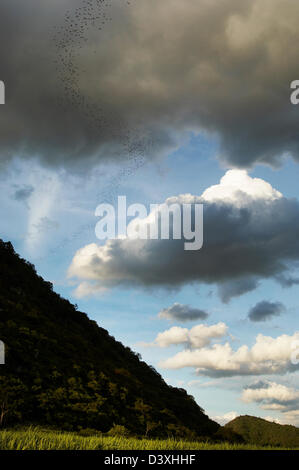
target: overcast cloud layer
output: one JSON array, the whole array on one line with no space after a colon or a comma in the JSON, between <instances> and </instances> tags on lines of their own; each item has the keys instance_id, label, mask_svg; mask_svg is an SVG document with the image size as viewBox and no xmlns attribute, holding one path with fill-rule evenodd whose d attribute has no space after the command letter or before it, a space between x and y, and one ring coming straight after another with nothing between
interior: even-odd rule
<instances>
[{"instance_id":1,"label":"overcast cloud layer","mask_svg":"<svg viewBox=\"0 0 299 470\"><path fill-rule=\"evenodd\" d=\"M77 292L78 297L120 285L129 286L175 288L189 283L198 282L218 285L220 298L227 302L232 297L239 296L256 288L260 279L273 278L280 282L282 277L291 277L294 264L299 258L299 204L297 200L286 198L262 179L252 178L243 170L229 170L217 185L211 186L201 196L183 195L171 197L165 202L182 204L189 202L204 203L204 217L203 226L204 240L203 247L197 251L184 251L184 240L142 240L122 239L108 240L104 245L90 244L77 251L70 266L69 275L78 278L80 282ZM153 218L151 214L147 219L132 220L131 224L152 223Z\"/></svg>"},{"instance_id":2,"label":"overcast cloud layer","mask_svg":"<svg viewBox=\"0 0 299 470\"><path fill-rule=\"evenodd\" d=\"M221 157L233 166L247 167L257 162L278 163L283 153L290 152L297 161L299 154L298 109L290 104L290 82L298 78L298 62L297 58L299 3L292 0L190 0L140 0L136 1L76 0L53 1L27 0L2 0L0 7L1 78L6 84L6 105L0 109L0 158L3 163L18 155L27 158L33 156L50 165L62 165L74 168L87 162L90 166L106 159L124 159L129 155L153 158L175 147L186 130L208 130L219 136L222 144Z\"/></svg>"}]
</instances>

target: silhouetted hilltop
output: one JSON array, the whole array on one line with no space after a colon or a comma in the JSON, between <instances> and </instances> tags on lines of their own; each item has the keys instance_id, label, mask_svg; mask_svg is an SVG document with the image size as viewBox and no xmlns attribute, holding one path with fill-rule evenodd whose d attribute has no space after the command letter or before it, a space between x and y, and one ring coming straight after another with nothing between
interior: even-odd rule
<instances>
[{"instance_id":1,"label":"silhouetted hilltop","mask_svg":"<svg viewBox=\"0 0 299 470\"><path fill-rule=\"evenodd\" d=\"M299 428L291 425L283 425L268 421L261 418L246 415L244 416L240 416L231 421L224 426L224 429L229 429L241 437L243 441L250 444L265 445L288 447L299 447Z\"/></svg>"},{"instance_id":2,"label":"silhouetted hilltop","mask_svg":"<svg viewBox=\"0 0 299 470\"><path fill-rule=\"evenodd\" d=\"M115 425L124 426L133 433L151 436L211 436L220 426L208 418L192 397L184 390L168 386L156 370L141 360L140 356L117 341L68 301L52 291L52 285L38 276L33 265L20 258L14 251L13 246L0 240L0 339L6 344L6 364L0 366L0 397L2 405L0 411L2 424L7 425L18 423L37 423L51 425L66 429L90 428L107 431Z\"/></svg>"}]
</instances>

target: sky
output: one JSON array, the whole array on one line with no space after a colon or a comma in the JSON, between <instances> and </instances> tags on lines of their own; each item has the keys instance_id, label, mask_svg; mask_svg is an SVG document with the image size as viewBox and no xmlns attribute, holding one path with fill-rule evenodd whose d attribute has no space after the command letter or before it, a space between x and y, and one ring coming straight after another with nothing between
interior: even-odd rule
<instances>
[{"instance_id":1,"label":"sky","mask_svg":"<svg viewBox=\"0 0 299 470\"><path fill-rule=\"evenodd\" d=\"M298 24L299 6L291 0L210 0L120 1L90 0L38 1L2 0L0 8L1 80L5 82L6 104L0 106L0 192L1 238L12 242L17 252L35 265L39 274L53 283L56 291L73 302L113 336L140 353L146 362L154 366L169 384L186 389L210 417L223 424L241 413L299 426L299 391L298 366L291 359L299 348L298 308L299 260L299 189L298 184L299 136L298 132L299 110L290 100L290 83L299 77L295 44L299 39ZM117 196L127 196L127 204L140 203L149 208L151 204L196 202L203 205L203 247L197 251L184 251L182 240L99 240L94 232L99 218L94 214L99 204L108 203L117 208Z\"/></svg>"}]
</instances>

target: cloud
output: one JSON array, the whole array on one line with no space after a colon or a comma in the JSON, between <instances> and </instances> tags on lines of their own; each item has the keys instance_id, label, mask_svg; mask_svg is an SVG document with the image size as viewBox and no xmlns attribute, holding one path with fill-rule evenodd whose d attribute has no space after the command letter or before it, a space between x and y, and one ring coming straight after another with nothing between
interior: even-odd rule
<instances>
[{"instance_id":1,"label":"cloud","mask_svg":"<svg viewBox=\"0 0 299 470\"><path fill-rule=\"evenodd\" d=\"M203 233L204 237L203 248L197 251L184 251L184 240L133 240L128 238L109 240L103 245L89 244L76 252L69 269L69 276L78 278L79 282L89 282L91 290L120 286L149 288L154 287L173 289L194 282L218 285L220 297L226 302L233 296L238 296L257 287L259 280L272 278L280 283L279 275L285 275L293 269L299 258L299 202L295 199L287 199L267 182L258 178L251 178L244 170L229 170L221 179L220 184L209 187L200 197L188 194L170 197L166 200L166 204L202 203L204 208ZM153 212L145 219L134 219L130 225L154 224L155 217Z\"/></svg>"},{"instance_id":2,"label":"cloud","mask_svg":"<svg viewBox=\"0 0 299 470\"><path fill-rule=\"evenodd\" d=\"M258 403L262 409L281 413L281 417L279 419L271 417L263 418L282 424L292 424L298 427L299 423L299 414L298 410L299 406L299 390L291 387L267 380L265 381L261 381L252 384L244 388L242 395L242 400L246 403Z\"/></svg>"},{"instance_id":3,"label":"cloud","mask_svg":"<svg viewBox=\"0 0 299 470\"><path fill-rule=\"evenodd\" d=\"M234 411L230 411L222 415L211 416L213 417L210 418L217 422L222 426L236 418L238 415L238 413Z\"/></svg>"},{"instance_id":4,"label":"cloud","mask_svg":"<svg viewBox=\"0 0 299 470\"><path fill-rule=\"evenodd\" d=\"M298 410L294 410L287 412L283 413L282 417L281 421L280 419L281 424L290 424L299 427L299 410L297 409Z\"/></svg>"},{"instance_id":5,"label":"cloud","mask_svg":"<svg viewBox=\"0 0 299 470\"><path fill-rule=\"evenodd\" d=\"M236 279L232 280L220 282L218 286L218 293L223 303L227 303L234 297L238 297L248 292L255 290L258 286L258 279L254 277L250 277L246 278Z\"/></svg>"},{"instance_id":6,"label":"cloud","mask_svg":"<svg viewBox=\"0 0 299 470\"><path fill-rule=\"evenodd\" d=\"M3 162L17 155L27 158L33 156L48 165L86 168L106 159L124 160L128 154L155 157L177 146L184 132L208 131L219 136L221 147L220 157L233 166L244 167L260 162L276 165L287 152L299 160L298 109L290 104L290 82L297 78L297 54L299 5L292 0L222 0L190 0L182 5L181 0L142 0L127 2L114 2L94 0L73 0L42 2L35 0L2 0L0 8L2 23L0 34L2 78L6 85L6 104L0 111L0 154Z\"/></svg>"},{"instance_id":7,"label":"cloud","mask_svg":"<svg viewBox=\"0 0 299 470\"><path fill-rule=\"evenodd\" d=\"M261 301L251 308L248 314L249 319L254 322L264 321L272 318L273 317L278 316L283 312L285 311L285 307L281 302L277 302Z\"/></svg>"},{"instance_id":8,"label":"cloud","mask_svg":"<svg viewBox=\"0 0 299 470\"><path fill-rule=\"evenodd\" d=\"M29 185L25 185L16 189L13 196L16 201L21 201L27 203L28 200L32 194L33 194L34 190L33 186Z\"/></svg>"},{"instance_id":9,"label":"cloud","mask_svg":"<svg viewBox=\"0 0 299 470\"><path fill-rule=\"evenodd\" d=\"M172 345L184 345L189 348L201 348L210 344L212 340L220 339L227 335L228 327L222 322L214 325L208 326L200 324L195 326L189 330L187 328L183 328L175 326L165 331L158 334L153 344L163 348L168 347Z\"/></svg>"},{"instance_id":10,"label":"cloud","mask_svg":"<svg viewBox=\"0 0 299 470\"><path fill-rule=\"evenodd\" d=\"M299 279L290 276L286 276L283 274L281 274L276 277L281 286L285 288L291 287L299 284Z\"/></svg>"},{"instance_id":11,"label":"cloud","mask_svg":"<svg viewBox=\"0 0 299 470\"><path fill-rule=\"evenodd\" d=\"M106 54L111 54L114 69L112 73L116 79L118 72L117 60L113 51L115 41L118 37L117 24L120 20L119 15L126 14L127 6L111 7L111 2L107 0L54 0L50 2L3 0L0 6L0 15L2 22L0 37L2 78L6 86L6 104L0 112L0 163L4 164L16 157L28 159L35 158L46 166L57 167L64 167L71 171L85 171L100 162L111 160L127 162L128 158L141 159L152 141L150 137L145 144L141 131L136 132L136 122L130 126L126 103L119 103L119 109L114 109L118 99L113 93L113 79L108 80L110 84L107 89L107 75L111 73ZM110 26L110 15L114 16L115 28ZM110 52L106 51L108 41L111 45ZM111 40L105 37L104 28ZM163 148L162 135L159 147ZM93 83L98 83L99 87L94 88ZM93 54L96 48L98 55ZM88 82L86 86L81 80ZM111 10L116 10L114 15Z\"/></svg>"},{"instance_id":12,"label":"cloud","mask_svg":"<svg viewBox=\"0 0 299 470\"><path fill-rule=\"evenodd\" d=\"M255 344L250 348L246 345L242 345L238 350L234 351L229 343L221 344L217 344L199 349L189 349L182 351L171 357L161 362L160 367L167 369L179 369L187 367L195 368L197 374L210 377L227 377L253 375L276 374L281 374L298 370L298 365L297 367L291 363L292 343L299 339L299 332L295 332L293 336L284 335L274 338L260 334L256 338Z\"/></svg>"},{"instance_id":13,"label":"cloud","mask_svg":"<svg viewBox=\"0 0 299 470\"><path fill-rule=\"evenodd\" d=\"M55 230L59 228L59 223L53 220L46 216L42 217L41 217L36 224L33 224L33 226L37 232L47 232L51 230Z\"/></svg>"},{"instance_id":14,"label":"cloud","mask_svg":"<svg viewBox=\"0 0 299 470\"><path fill-rule=\"evenodd\" d=\"M287 424L285 423L284 423L279 419L272 416L266 416L262 418L266 420L267 420L267 421L276 423L277 424Z\"/></svg>"},{"instance_id":15,"label":"cloud","mask_svg":"<svg viewBox=\"0 0 299 470\"><path fill-rule=\"evenodd\" d=\"M208 313L202 310L195 308L193 308L188 305L183 305L175 302L172 306L163 309L159 312L158 317L163 319L167 319L171 321L178 321L185 322L189 321L200 320L198 319L204 320L208 317Z\"/></svg>"},{"instance_id":16,"label":"cloud","mask_svg":"<svg viewBox=\"0 0 299 470\"><path fill-rule=\"evenodd\" d=\"M260 381L250 385L245 388L242 393L242 400L246 403L258 403L262 409L277 411L284 413L290 413L298 411L299 405L299 391L292 387L290 387L274 382L268 381Z\"/></svg>"},{"instance_id":17,"label":"cloud","mask_svg":"<svg viewBox=\"0 0 299 470\"><path fill-rule=\"evenodd\" d=\"M25 246L29 253L36 255L41 248L42 242L47 235L59 228L60 224L56 221L52 219L52 214L59 201L61 206L61 202L62 192L61 194L62 185L60 179L54 174L45 175L41 172L38 182L36 182L34 192L30 198L30 204L27 222L27 230L25 236Z\"/></svg>"}]
</instances>

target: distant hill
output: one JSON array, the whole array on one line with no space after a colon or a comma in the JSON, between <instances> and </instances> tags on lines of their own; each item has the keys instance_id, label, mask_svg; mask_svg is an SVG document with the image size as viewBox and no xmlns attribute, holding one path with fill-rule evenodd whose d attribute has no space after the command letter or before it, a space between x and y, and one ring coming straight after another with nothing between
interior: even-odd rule
<instances>
[{"instance_id":1,"label":"distant hill","mask_svg":"<svg viewBox=\"0 0 299 470\"><path fill-rule=\"evenodd\" d=\"M299 447L299 428L289 425L282 425L259 418L245 415L246 416L240 416L231 421L224 426L224 429L229 429L241 437L243 441L250 444L278 446L285 447Z\"/></svg>"},{"instance_id":2,"label":"distant hill","mask_svg":"<svg viewBox=\"0 0 299 470\"><path fill-rule=\"evenodd\" d=\"M6 344L6 364L0 366L0 424L31 423L50 425L66 429L92 428L106 432L116 426L120 430L122 426L132 433L149 436L175 436L185 437L212 436L220 426L208 418L192 397L184 390L168 386L155 369L142 361L140 356L117 341L68 301L53 292L51 283L45 281L37 274L33 265L20 258L15 252L12 245L0 240L0 339Z\"/></svg>"}]
</instances>

